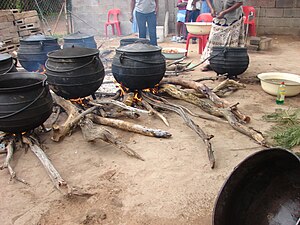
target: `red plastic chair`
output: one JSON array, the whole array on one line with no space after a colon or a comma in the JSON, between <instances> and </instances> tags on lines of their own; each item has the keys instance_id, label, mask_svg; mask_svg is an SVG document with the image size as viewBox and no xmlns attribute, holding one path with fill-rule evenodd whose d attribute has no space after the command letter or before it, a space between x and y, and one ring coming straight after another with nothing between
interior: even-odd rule
<instances>
[{"instance_id":1,"label":"red plastic chair","mask_svg":"<svg viewBox=\"0 0 300 225\"><path fill-rule=\"evenodd\" d=\"M188 33L186 44L186 49L187 51L185 55L187 56L188 52L189 45L190 39L194 38L198 38L199 46L199 53L200 55L203 51L206 45L209 35L200 35L192 34ZM196 22L212 22L213 20L213 18L210 13L202 13L197 17Z\"/></svg>"},{"instance_id":2,"label":"red plastic chair","mask_svg":"<svg viewBox=\"0 0 300 225\"><path fill-rule=\"evenodd\" d=\"M256 11L254 7L250 6L243 6L244 18L244 24L247 25L247 24L249 25L248 32L249 30L249 34L250 36L254 36L258 35L256 33L256 25L255 21L256 15ZM252 13L252 16L250 16L250 21L249 19L249 15L251 15Z\"/></svg>"},{"instance_id":3,"label":"red plastic chair","mask_svg":"<svg viewBox=\"0 0 300 225\"><path fill-rule=\"evenodd\" d=\"M112 32L114 36L115 34L114 26L116 25L116 28L118 36L121 36L120 22L118 18L118 16L120 13L120 9L112 9L108 11L107 23L106 21L105 24L105 34L106 38L108 36L107 31L107 27L111 25L112 29ZM110 20L110 18L112 15L112 20Z\"/></svg>"}]
</instances>

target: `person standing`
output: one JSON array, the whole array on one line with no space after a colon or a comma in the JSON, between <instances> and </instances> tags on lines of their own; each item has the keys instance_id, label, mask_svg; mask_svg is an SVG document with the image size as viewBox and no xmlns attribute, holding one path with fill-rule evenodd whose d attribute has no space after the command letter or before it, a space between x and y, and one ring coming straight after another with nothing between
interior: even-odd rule
<instances>
[{"instance_id":1,"label":"person standing","mask_svg":"<svg viewBox=\"0 0 300 225\"><path fill-rule=\"evenodd\" d=\"M200 14L205 13L210 13L211 12L207 2L206 0L201 0L201 7ZM211 4L213 4L213 0L211 0Z\"/></svg>"},{"instance_id":2,"label":"person standing","mask_svg":"<svg viewBox=\"0 0 300 225\"><path fill-rule=\"evenodd\" d=\"M201 5L200 0L188 0L188 2L186 8L186 22L196 22L197 17L199 16L200 12ZM196 38L193 38L192 41L193 44L196 44Z\"/></svg>"},{"instance_id":3,"label":"person standing","mask_svg":"<svg viewBox=\"0 0 300 225\"><path fill-rule=\"evenodd\" d=\"M138 26L139 34L139 38L146 38L147 30L148 29L150 41L151 46L152 45L157 45L157 39L156 26L157 20L156 16L158 11L158 0L131 0L131 16L132 14L130 21L132 21L133 17L134 9L136 10L135 14Z\"/></svg>"},{"instance_id":4,"label":"person standing","mask_svg":"<svg viewBox=\"0 0 300 225\"><path fill-rule=\"evenodd\" d=\"M211 56L213 46L217 46L240 47L244 47L244 31L243 12L242 8L243 0L214 0L214 4L213 6L211 0L206 0L208 4L211 11L212 16L214 17L208 41L201 57L201 62ZM202 67L202 71L212 70L208 61L206 61L206 66Z\"/></svg>"},{"instance_id":5,"label":"person standing","mask_svg":"<svg viewBox=\"0 0 300 225\"><path fill-rule=\"evenodd\" d=\"M176 27L177 35L176 40L177 42L181 42L182 39L184 39L185 33L185 24L184 24L186 20L186 8L188 0L178 0L177 5L178 9L177 16L176 20L177 19Z\"/></svg>"}]
</instances>

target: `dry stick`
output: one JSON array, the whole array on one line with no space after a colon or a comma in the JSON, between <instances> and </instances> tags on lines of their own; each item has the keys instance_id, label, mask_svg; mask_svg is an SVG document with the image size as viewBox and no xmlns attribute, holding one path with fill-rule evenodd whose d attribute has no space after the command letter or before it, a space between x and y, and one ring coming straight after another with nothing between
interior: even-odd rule
<instances>
[{"instance_id":1,"label":"dry stick","mask_svg":"<svg viewBox=\"0 0 300 225\"><path fill-rule=\"evenodd\" d=\"M159 101L152 98L154 96L149 97L150 93L147 94L147 96L144 92L142 95L144 99L150 103L150 104L160 108L169 110L175 112L180 115L188 126L197 133L200 138L202 139L206 146L208 156L210 163L211 168L214 168L215 162L215 160L210 140L213 136L212 135L208 135L191 119L184 111L180 106L173 104Z\"/></svg>"},{"instance_id":2,"label":"dry stick","mask_svg":"<svg viewBox=\"0 0 300 225\"><path fill-rule=\"evenodd\" d=\"M10 180L15 179L15 180L27 185L29 185L29 183L22 179L17 177L15 172L12 167L11 168L10 162L12 159L14 151L14 145L15 141L13 137L12 138L9 142L6 147L6 151L7 153L6 158L2 166L0 166L0 168L1 170L5 168L7 168L9 172L10 176Z\"/></svg>"},{"instance_id":3,"label":"dry stick","mask_svg":"<svg viewBox=\"0 0 300 225\"><path fill-rule=\"evenodd\" d=\"M212 115L225 118L232 127L236 130L248 136L253 139L261 145L266 147L266 142L264 138L261 133L238 122L235 116L232 112L230 108L218 108L207 102L201 99L190 93L188 93L182 90L177 88L174 86L167 86L171 91L166 92L172 96L172 97L186 101L195 105L199 107L204 111ZM163 89L160 91L166 90L168 89ZM172 87L173 89L170 88Z\"/></svg>"},{"instance_id":4,"label":"dry stick","mask_svg":"<svg viewBox=\"0 0 300 225\"><path fill-rule=\"evenodd\" d=\"M120 111L122 112L115 111L111 111L109 112L105 112L105 116L101 115L102 117L115 118L126 117L132 119L136 119L140 117L141 116L137 113L129 111Z\"/></svg>"},{"instance_id":5,"label":"dry stick","mask_svg":"<svg viewBox=\"0 0 300 225\"><path fill-rule=\"evenodd\" d=\"M223 116L222 112L215 107L211 107L211 106L208 102L203 100L191 93L189 93L181 89L180 89L173 85L168 84L164 84L160 86L162 88L158 91L162 93L163 92L167 93L171 96L175 98L183 100L193 104L199 107L204 111L214 116L220 117L224 117ZM213 117L209 118L205 118L204 114L203 117L205 119L216 120L218 119L213 119Z\"/></svg>"},{"instance_id":6,"label":"dry stick","mask_svg":"<svg viewBox=\"0 0 300 225\"><path fill-rule=\"evenodd\" d=\"M151 113L158 117L159 118L163 121L165 125L169 127L169 123L167 119L160 113L154 109L153 108L149 103L144 100L143 100L139 103L141 104Z\"/></svg>"},{"instance_id":7,"label":"dry stick","mask_svg":"<svg viewBox=\"0 0 300 225\"><path fill-rule=\"evenodd\" d=\"M133 107L128 106L121 102L113 100L99 100L96 102L94 102L92 101L88 103L95 106L99 106L102 107L104 103L105 104L112 104L122 108L133 112L140 113L149 114L149 111L144 110L135 108Z\"/></svg>"},{"instance_id":8,"label":"dry stick","mask_svg":"<svg viewBox=\"0 0 300 225\"><path fill-rule=\"evenodd\" d=\"M65 180L64 180L56 169L51 162L43 150L35 143L28 137L23 136L22 139L22 141L28 145L29 145L30 148L32 152L33 152L43 165L52 181L54 185L58 190L62 191L61 187L62 188L67 188L66 190L67 192L68 186Z\"/></svg>"},{"instance_id":9,"label":"dry stick","mask_svg":"<svg viewBox=\"0 0 300 225\"><path fill-rule=\"evenodd\" d=\"M141 134L147 136L162 138L168 138L172 136L169 132L158 129L154 129L145 127L138 124L128 122L121 120L108 118L104 118L99 116L93 115L89 115L88 117L95 123L99 124L113 127L124 130Z\"/></svg>"},{"instance_id":10,"label":"dry stick","mask_svg":"<svg viewBox=\"0 0 300 225\"><path fill-rule=\"evenodd\" d=\"M51 94L56 104L60 105L68 113L68 117L64 124L60 125L54 124L53 127L53 131L52 140L57 141L55 142L61 141L64 137L72 132L78 124L81 119L86 115L90 113L96 109L98 107L92 107L82 113L79 113L79 109L70 102L60 97L55 94Z\"/></svg>"},{"instance_id":11,"label":"dry stick","mask_svg":"<svg viewBox=\"0 0 300 225\"><path fill-rule=\"evenodd\" d=\"M194 89L200 92L206 96L208 98L219 108L226 108L232 105L232 104L225 100L220 98L214 93L205 85L201 83L198 83L193 81L177 78L164 78L161 82L161 84L165 83L169 83L186 87ZM246 122L250 122L250 117L242 113L236 108L231 110L233 111L233 113L241 120Z\"/></svg>"},{"instance_id":12,"label":"dry stick","mask_svg":"<svg viewBox=\"0 0 300 225\"><path fill-rule=\"evenodd\" d=\"M100 139L106 142L114 145L124 152L128 155L130 156L141 160L144 161L144 160L140 155L116 138L114 136L111 132L107 130L102 127L97 127L93 124L92 120L88 118L84 118L79 124L81 128L83 135L84 139L88 141L93 141L97 139Z\"/></svg>"}]
</instances>

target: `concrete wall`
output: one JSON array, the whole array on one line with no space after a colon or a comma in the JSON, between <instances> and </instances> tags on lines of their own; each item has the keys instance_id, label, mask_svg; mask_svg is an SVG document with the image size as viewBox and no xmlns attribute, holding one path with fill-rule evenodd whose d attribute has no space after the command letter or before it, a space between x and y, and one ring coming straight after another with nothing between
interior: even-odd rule
<instances>
[{"instance_id":1,"label":"concrete wall","mask_svg":"<svg viewBox=\"0 0 300 225\"><path fill-rule=\"evenodd\" d=\"M251 5L255 7L257 11L257 30L259 35L270 34L285 34L300 35L300 0L245 0L244 5ZM95 35L104 36L104 25L107 18L107 13L109 9L116 8L121 8L121 13L120 17L121 25L121 30L123 35L127 35L132 33L131 24L129 21L130 15L130 0L72 0L72 10L74 14L73 19L75 31L79 30L86 33ZM165 16L165 12L169 11L169 17L168 28L169 32L175 32L175 24L177 7L176 9L177 0L159 0L158 26L164 25ZM111 36L111 31L109 27L109 33Z\"/></svg>"},{"instance_id":2,"label":"concrete wall","mask_svg":"<svg viewBox=\"0 0 300 225\"><path fill-rule=\"evenodd\" d=\"M244 5L251 5L255 7L257 14L257 18L256 22L258 26L257 28L258 34L262 35L267 34L285 34L296 35L300 36L300 0L246 0Z\"/></svg>"},{"instance_id":3,"label":"concrete wall","mask_svg":"<svg viewBox=\"0 0 300 225\"><path fill-rule=\"evenodd\" d=\"M107 13L109 9L118 8L121 10L121 14L119 18L121 22L121 29L122 35L127 35L132 33L131 24L129 20L130 16L130 0L72 0L72 6L74 30L83 32L91 35L95 35L104 36L105 34L104 25L107 20ZM165 12L169 9L169 30L174 32L175 26L175 12L176 4L177 0L159 0L158 26L164 25L165 16ZM109 33L111 36L111 28L109 28Z\"/></svg>"}]
</instances>

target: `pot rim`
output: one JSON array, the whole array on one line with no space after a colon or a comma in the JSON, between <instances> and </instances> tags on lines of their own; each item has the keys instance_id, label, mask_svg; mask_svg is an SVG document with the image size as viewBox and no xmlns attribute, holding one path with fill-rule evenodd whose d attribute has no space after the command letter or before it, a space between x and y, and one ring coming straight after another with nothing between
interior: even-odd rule
<instances>
[{"instance_id":1,"label":"pot rim","mask_svg":"<svg viewBox=\"0 0 300 225\"><path fill-rule=\"evenodd\" d=\"M19 91L24 89L31 88L37 86L45 86L46 80L47 80L47 76L45 74L41 74L36 72L14 72L6 74L0 76L0 85L2 80L10 80L7 78L12 78L14 79L19 78L23 79L34 78L36 79L36 82L28 85L26 85L19 87L1 88L1 85L0 88L0 93L10 92L15 91Z\"/></svg>"},{"instance_id":2,"label":"pot rim","mask_svg":"<svg viewBox=\"0 0 300 225\"><path fill-rule=\"evenodd\" d=\"M271 84L276 85L278 86L279 84L275 82L273 82L267 79L282 79L291 81L298 82L298 84L284 84L287 86L300 86L300 76L296 74L289 73L273 72L268 72L266 73L261 73L257 75L257 79L258 77L262 83L263 82ZM288 77L277 78L281 76L286 76ZM295 80L298 78L299 82ZM288 78L293 78L292 77L296 79L290 79Z\"/></svg>"},{"instance_id":3,"label":"pot rim","mask_svg":"<svg viewBox=\"0 0 300 225\"><path fill-rule=\"evenodd\" d=\"M48 53L47 54L48 58L51 59L51 58L56 59L74 59L93 56L97 55L101 52L97 49L91 48L73 47L71 48L67 48L55 50ZM70 52L73 49L84 49L89 50L92 52L90 53L79 55L74 54L74 55L55 55L55 53L60 52L66 52L66 51Z\"/></svg>"}]
</instances>

